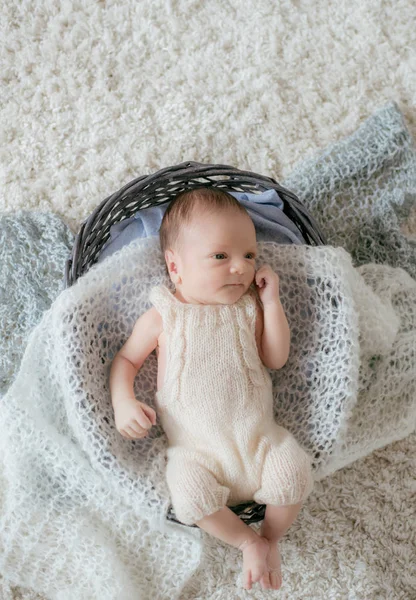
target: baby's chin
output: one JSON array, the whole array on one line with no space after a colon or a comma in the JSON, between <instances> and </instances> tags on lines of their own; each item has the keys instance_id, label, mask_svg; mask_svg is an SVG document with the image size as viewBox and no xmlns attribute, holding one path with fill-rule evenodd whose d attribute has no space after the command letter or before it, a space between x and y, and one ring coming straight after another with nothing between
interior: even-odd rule
<instances>
[{"instance_id":1,"label":"baby's chin","mask_svg":"<svg viewBox=\"0 0 416 600\"><path fill-rule=\"evenodd\" d=\"M229 304L233 304L239 300L248 290L247 286L243 284L239 285L224 285L205 297L199 297L198 304L206 304L210 305L221 304L225 305Z\"/></svg>"},{"instance_id":2,"label":"baby's chin","mask_svg":"<svg viewBox=\"0 0 416 600\"><path fill-rule=\"evenodd\" d=\"M225 285L222 289L223 295L224 295L230 299L230 302L226 302L228 303L232 303L238 300L247 290L246 286L244 285Z\"/></svg>"}]
</instances>

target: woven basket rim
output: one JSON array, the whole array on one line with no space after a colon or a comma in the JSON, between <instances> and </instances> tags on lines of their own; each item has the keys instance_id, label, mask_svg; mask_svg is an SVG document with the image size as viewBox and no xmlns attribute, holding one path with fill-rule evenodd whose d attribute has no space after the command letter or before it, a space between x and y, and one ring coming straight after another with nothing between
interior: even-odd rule
<instances>
[{"instance_id":1,"label":"woven basket rim","mask_svg":"<svg viewBox=\"0 0 416 600\"><path fill-rule=\"evenodd\" d=\"M286 214L298 227L305 239L317 245L326 244L325 236L312 215L308 212L294 193L280 185L275 179L250 171L241 170L229 165L217 164L207 164L188 161L164 168L148 175L142 175L130 181L118 190L103 199L83 222L75 238L73 246L65 265L65 287L69 287L95 263L102 247L108 238L111 225L128 218L127 214L121 218L113 221L112 214L118 206L122 207L132 202L131 198L136 194L151 193L164 185L164 190L176 183L185 182L189 183L203 177L220 177L224 178L201 187L223 187L227 188L246 186L250 187L253 193L255 188L260 193L268 189L275 189L284 202ZM173 198L168 198L159 202L154 200L151 205L168 203ZM139 205L134 211L136 213L141 209Z\"/></svg>"}]
</instances>

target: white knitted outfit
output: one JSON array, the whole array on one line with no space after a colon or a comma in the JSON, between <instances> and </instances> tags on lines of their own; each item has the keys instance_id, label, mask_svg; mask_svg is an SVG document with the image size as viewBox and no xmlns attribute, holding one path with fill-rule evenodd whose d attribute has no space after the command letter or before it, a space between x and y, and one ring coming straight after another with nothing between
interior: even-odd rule
<instances>
[{"instance_id":1,"label":"white knitted outfit","mask_svg":"<svg viewBox=\"0 0 416 600\"><path fill-rule=\"evenodd\" d=\"M272 380L258 353L255 336L256 306L255 291L251 289L232 305L209 305L187 304L180 302L165 285L157 285L150 290L149 299L161 315L167 344L165 380L162 389L156 392L155 405L168 440L166 477L171 496L172 505L178 520L185 524L192 524L225 506L253 500L260 504L288 505L304 501L313 488L311 459L289 432L274 421L273 409Z\"/></svg>"}]
</instances>

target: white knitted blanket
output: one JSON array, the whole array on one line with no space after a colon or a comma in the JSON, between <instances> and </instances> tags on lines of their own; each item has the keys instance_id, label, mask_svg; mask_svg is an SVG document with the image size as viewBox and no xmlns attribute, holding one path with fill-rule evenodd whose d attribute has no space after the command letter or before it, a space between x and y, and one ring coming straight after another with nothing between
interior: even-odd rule
<instances>
[{"instance_id":1,"label":"white knitted blanket","mask_svg":"<svg viewBox=\"0 0 416 600\"><path fill-rule=\"evenodd\" d=\"M164 477L166 440L158 422L147 439L127 442L115 429L107 379L112 358L130 332L137 317L150 306L147 297L151 286L168 282L156 239L138 240L93 269L74 286L60 294L31 333L16 379L2 398L0 426L1 478L0 571L13 584L31 588L51 598L74 600L155 598L189 600L195 598L195 590L206 589L208 598L226 598L241 584L241 556L237 551L224 554L224 566L237 577L222 596L208 570L192 579L202 555L201 530L168 523L165 517L170 501ZM350 255L333 240L345 228L358 242L353 249L364 248L368 239L351 202L349 220L342 203L336 203L341 181L344 198L350 190L358 205L383 188L379 180L369 194L373 172L389 187L395 177L386 175L397 154L393 135L385 145L386 162L370 167L361 154L361 172L350 171L352 181L360 179L366 195L356 197L345 173L336 174L336 157L345 166L339 144L331 150L332 191L311 209L332 237L333 247L278 246L272 242L259 243L258 265L267 262L280 274L282 300L293 335L289 361L281 371L272 371L276 420L290 430L313 457L316 480L392 441L403 437L415 428L416 318L416 282L409 274L415 262L403 260L403 268L374 262L385 257L374 245L367 245L374 254L372 263L354 267ZM139 372L135 384L137 397L152 405L156 381L156 356L151 354ZM377 217L377 205L371 201L364 216L369 222ZM324 174L325 157L304 173ZM291 186L306 204L314 195L303 196L294 176ZM415 256L409 245L401 255L396 244L396 256ZM392 124L398 116L386 111ZM239 598L251 594L239 589ZM404 174L407 169L395 169L395 174ZM374 142L372 156L379 159ZM383 132L387 131L385 118L381 123ZM387 253L394 245L384 244ZM386 133L376 139L387 140ZM346 149L352 150L352 139Z\"/></svg>"},{"instance_id":2,"label":"white knitted blanket","mask_svg":"<svg viewBox=\"0 0 416 600\"><path fill-rule=\"evenodd\" d=\"M18 375L2 402L0 437L8 482L6 510L0 534L5 551L0 559L0 571L9 573L17 584L43 590L48 596L77 599L182 598L179 591L198 564L200 530L167 524L165 516L170 500L164 477L166 438L158 423L147 440L126 441L115 429L108 387L109 370L113 356L129 334L137 317L150 307L147 297L151 286L167 281L157 239L147 238L130 245L91 270L71 288L62 292L31 333ZM371 264L355 270L345 249L332 247L280 246L272 242L259 243L259 265L267 261L280 275L282 299L292 333L292 349L288 363L279 371L271 371L274 385L276 420L294 433L302 445L313 455L317 478L368 452L378 443L387 443L381 425L390 431L414 427L416 283L403 269ZM136 377L136 396L153 406L156 377L156 357L152 353ZM348 445L347 419L359 397L361 404L360 417L354 426L353 443ZM370 423L371 438L362 437L360 423ZM383 404L383 422L373 417ZM59 596L57 590L64 587L64 596ZM18 543L25 534L24 548Z\"/></svg>"}]
</instances>

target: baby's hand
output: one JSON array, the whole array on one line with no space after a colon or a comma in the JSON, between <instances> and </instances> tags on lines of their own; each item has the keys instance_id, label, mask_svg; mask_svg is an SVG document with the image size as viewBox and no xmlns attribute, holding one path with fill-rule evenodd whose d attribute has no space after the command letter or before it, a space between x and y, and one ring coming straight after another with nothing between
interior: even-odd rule
<instances>
[{"instance_id":1,"label":"baby's hand","mask_svg":"<svg viewBox=\"0 0 416 600\"><path fill-rule=\"evenodd\" d=\"M127 439L133 440L145 437L152 426L156 424L156 414L153 408L142 402L138 401L134 398L129 397L124 400L118 401L115 410L115 421L116 427L120 434Z\"/></svg>"},{"instance_id":2,"label":"baby's hand","mask_svg":"<svg viewBox=\"0 0 416 600\"><path fill-rule=\"evenodd\" d=\"M279 275L273 271L269 264L265 264L256 271L254 279L260 299L264 307L268 303L272 303L279 299Z\"/></svg>"}]
</instances>

